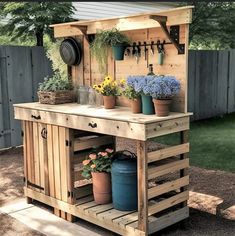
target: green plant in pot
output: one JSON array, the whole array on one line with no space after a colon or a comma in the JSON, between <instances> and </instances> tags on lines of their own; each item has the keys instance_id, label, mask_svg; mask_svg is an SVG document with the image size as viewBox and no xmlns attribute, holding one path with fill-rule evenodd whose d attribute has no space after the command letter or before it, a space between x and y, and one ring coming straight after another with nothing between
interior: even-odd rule
<instances>
[{"instance_id":1,"label":"green plant in pot","mask_svg":"<svg viewBox=\"0 0 235 236\"><path fill-rule=\"evenodd\" d=\"M99 65L99 68L102 73L106 72L107 61L108 59L109 50L112 46L113 55L115 60L123 60L126 47L130 44L130 41L128 37L120 32L118 29L114 28L110 30L105 30L97 32L97 33L94 40L91 45L91 52L92 54L96 59Z\"/></svg>"},{"instance_id":2,"label":"green plant in pot","mask_svg":"<svg viewBox=\"0 0 235 236\"><path fill-rule=\"evenodd\" d=\"M135 91L134 87L133 87L126 82L127 81L122 81L121 86L122 84L123 89L122 94L127 98L131 101L130 102L132 113L141 113L142 111L141 98L141 94Z\"/></svg>"},{"instance_id":3,"label":"green plant in pot","mask_svg":"<svg viewBox=\"0 0 235 236\"><path fill-rule=\"evenodd\" d=\"M42 83L39 83L38 92L39 102L45 104L57 104L74 102L74 98L75 98L72 84L71 84L70 80L63 78L61 78L61 76L58 72L54 72L56 73L51 77L46 77Z\"/></svg>"},{"instance_id":4,"label":"green plant in pot","mask_svg":"<svg viewBox=\"0 0 235 236\"><path fill-rule=\"evenodd\" d=\"M149 82L150 88L150 94L153 98L154 105L156 114L161 117L170 115L169 114L169 108L173 97L180 93L180 82L173 76L156 76L156 79L154 76L150 83Z\"/></svg>"},{"instance_id":5,"label":"green plant in pot","mask_svg":"<svg viewBox=\"0 0 235 236\"><path fill-rule=\"evenodd\" d=\"M111 193L111 165L112 161L111 159L113 155L113 149L106 148L105 151L95 151L89 154L89 155L86 160L83 161L83 170L82 174L86 179L90 179L92 176L94 199L96 203L101 204L105 204L110 203L112 198Z\"/></svg>"},{"instance_id":6,"label":"green plant in pot","mask_svg":"<svg viewBox=\"0 0 235 236\"><path fill-rule=\"evenodd\" d=\"M151 80L154 77L149 75L150 76L129 76L127 79L127 84L132 87L133 87L136 93L141 94L142 109L142 113L148 115L154 114L154 106L151 95L150 94L150 86L149 84Z\"/></svg>"}]
</instances>

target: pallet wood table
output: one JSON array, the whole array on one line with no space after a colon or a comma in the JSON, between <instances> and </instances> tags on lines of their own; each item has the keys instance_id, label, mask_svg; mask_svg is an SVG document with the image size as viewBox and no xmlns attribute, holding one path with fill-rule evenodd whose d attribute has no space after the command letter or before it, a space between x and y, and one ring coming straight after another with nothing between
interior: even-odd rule
<instances>
[{"instance_id":1,"label":"pallet wood table","mask_svg":"<svg viewBox=\"0 0 235 236\"><path fill-rule=\"evenodd\" d=\"M55 105L45 105L37 103L14 104L15 119L22 120L24 147L24 168L25 184L24 191L28 201L34 199L53 207L55 214L68 220L72 221L74 217L78 217L122 235L147 235L187 218L189 214L187 203L189 195L187 188L189 180L186 170L189 166L188 154L189 150L188 135L190 113L173 112L167 117L160 118L154 115L132 114L128 108L121 107L111 110L106 110L100 107L93 107L75 104ZM86 155L85 151L94 146L115 145L115 137L122 137L135 140L136 144L138 161L138 211L120 211L113 209L112 204L98 205L93 201L92 190L92 183L84 181L79 173L79 165ZM149 152L147 146L147 141L152 138L177 132L181 133L181 143L176 145ZM154 186L150 186L150 180L161 178ZM170 180L168 174L175 173L174 178Z\"/></svg>"}]
</instances>

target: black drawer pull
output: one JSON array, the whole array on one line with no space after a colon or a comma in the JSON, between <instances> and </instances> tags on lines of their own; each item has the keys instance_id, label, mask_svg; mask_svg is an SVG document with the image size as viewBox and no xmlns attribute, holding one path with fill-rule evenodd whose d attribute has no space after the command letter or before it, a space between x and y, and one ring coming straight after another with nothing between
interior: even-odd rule
<instances>
[{"instance_id":1,"label":"black drawer pull","mask_svg":"<svg viewBox=\"0 0 235 236\"><path fill-rule=\"evenodd\" d=\"M97 123L89 123L88 126L90 126L92 128L96 128L97 127Z\"/></svg>"},{"instance_id":2,"label":"black drawer pull","mask_svg":"<svg viewBox=\"0 0 235 236\"><path fill-rule=\"evenodd\" d=\"M47 132L46 128L43 128L41 131L41 137L45 139L47 139Z\"/></svg>"},{"instance_id":3,"label":"black drawer pull","mask_svg":"<svg viewBox=\"0 0 235 236\"><path fill-rule=\"evenodd\" d=\"M31 115L31 118L33 118L37 120L40 120L41 119L40 115L36 116L35 115Z\"/></svg>"}]
</instances>

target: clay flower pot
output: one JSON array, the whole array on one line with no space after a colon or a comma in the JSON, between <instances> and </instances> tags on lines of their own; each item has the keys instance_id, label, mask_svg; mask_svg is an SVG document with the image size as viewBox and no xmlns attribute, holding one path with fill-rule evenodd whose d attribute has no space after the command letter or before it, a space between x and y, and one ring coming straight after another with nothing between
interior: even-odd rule
<instances>
[{"instance_id":1,"label":"clay flower pot","mask_svg":"<svg viewBox=\"0 0 235 236\"><path fill-rule=\"evenodd\" d=\"M139 98L135 99L132 99L130 100L132 113L141 113L142 111L141 99Z\"/></svg>"},{"instance_id":2,"label":"clay flower pot","mask_svg":"<svg viewBox=\"0 0 235 236\"><path fill-rule=\"evenodd\" d=\"M112 198L111 192L111 177L110 173L102 172L91 172L92 176L93 184L93 191L94 199L97 204L106 204L110 203Z\"/></svg>"},{"instance_id":3,"label":"clay flower pot","mask_svg":"<svg viewBox=\"0 0 235 236\"><path fill-rule=\"evenodd\" d=\"M155 111L156 115L160 117L168 116L169 114L169 108L171 103L171 99L153 99Z\"/></svg>"},{"instance_id":4,"label":"clay flower pot","mask_svg":"<svg viewBox=\"0 0 235 236\"><path fill-rule=\"evenodd\" d=\"M114 96L103 96L104 105L105 109L114 109L115 107L116 97Z\"/></svg>"}]
</instances>

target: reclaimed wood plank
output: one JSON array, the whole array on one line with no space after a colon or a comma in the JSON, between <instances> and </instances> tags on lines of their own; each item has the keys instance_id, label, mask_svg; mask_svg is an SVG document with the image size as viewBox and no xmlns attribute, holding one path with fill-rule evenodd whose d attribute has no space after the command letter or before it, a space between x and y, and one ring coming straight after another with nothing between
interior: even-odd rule
<instances>
[{"instance_id":1,"label":"reclaimed wood plank","mask_svg":"<svg viewBox=\"0 0 235 236\"><path fill-rule=\"evenodd\" d=\"M137 141L137 166L138 186L138 229L145 232L146 235L148 235L148 198L147 194L148 184L147 161L147 151L146 142L141 141Z\"/></svg>"},{"instance_id":2,"label":"reclaimed wood plank","mask_svg":"<svg viewBox=\"0 0 235 236\"><path fill-rule=\"evenodd\" d=\"M171 225L176 223L189 217L189 211L188 207L185 207L178 210L171 212L156 219L149 223L149 234L151 234L155 232L159 231Z\"/></svg>"},{"instance_id":3,"label":"reclaimed wood plank","mask_svg":"<svg viewBox=\"0 0 235 236\"><path fill-rule=\"evenodd\" d=\"M170 163L155 167L156 166L152 166L148 168L148 180L153 179L160 176L170 173L183 169L188 168L189 166L189 159L183 159L185 160L181 160L175 161Z\"/></svg>"},{"instance_id":4,"label":"reclaimed wood plank","mask_svg":"<svg viewBox=\"0 0 235 236\"><path fill-rule=\"evenodd\" d=\"M187 200L188 200L189 196L189 191L185 191L183 192L182 192L166 199L156 203L154 203L150 206L148 208L149 215L152 215L161 211L169 208Z\"/></svg>"},{"instance_id":5,"label":"reclaimed wood plank","mask_svg":"<svg viewBox=\"0 0 235 236\"><path fill-rule=\"evenodd\" d=\"M158 185L155 187L148 189L148 199L150 199L156 197L160 195L177 189L188 185L189 183L189 176L185 176L175 180L166 182L166 183Z\"/></svg>"},{"instance_id":6,"label":"reclaimed wood plank","mask_svg":"<svg viewBox=\"0 0 235 236\"><path fill-rule=\"evenodd\" d=\"M148 159L148 163L149 163L165 159L171 157L179 155L184 153L188 153L189 151L189 143L185 143L178 145L164 148L156 151L149 152L147 155Z\"/></svg>"}]
</instances>

